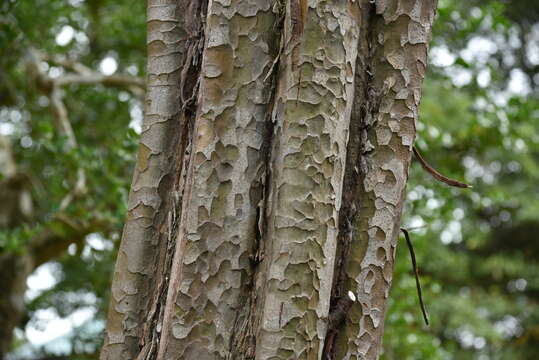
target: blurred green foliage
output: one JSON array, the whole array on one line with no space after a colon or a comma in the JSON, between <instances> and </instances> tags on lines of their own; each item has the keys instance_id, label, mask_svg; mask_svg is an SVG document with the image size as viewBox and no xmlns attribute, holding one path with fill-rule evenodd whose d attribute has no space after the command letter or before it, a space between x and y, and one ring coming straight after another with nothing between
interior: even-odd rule
<instances>
[{"instance_id":1,"label":"blurred green foliage","mask_svg":"<svg viewBox=\"0 0 539 360\"><path fill-rule=\"evenodd\" d=\"M452 189L431 179L415 161L411 169L403 226L410 229L419 263L431 327L422 324L409 257L405 244L399 245L387 319L383 359L535 359L539 351L539 216L537 189L539 182L539 46L539 3L533 0L507 1L469 1L441 0L431 48L431 64L424 88L416 143L425 158L443 174L472 183L473 189ZM31 78L24 63L30 47L50 56L65 56L95 70L111 57L117 65L117 73L144 77L145 57L145 2L120 0L6 0L0 7L0 133L10 138L17 171L28 177L34 206L33 216L15 227L0 230L0 252L24 252L27 241L51 224L62 200L75 184L77 169L85 169L88 193L72 202L64 212L75 218L105 217L109 226L90 236L87 243L73 246L54 261L55 285L28 298L28 312L15 341L15 355L27 346L27 328L41 326L40 312L47 308L62 318L84 307L94 309L96 315L69 334L68 359L93 359L100 343L115 252L120 237L135 152L143 102L124 89L105 88L99 85L71 85L65 89L64 99L79 146L66 151L65 139L57 134L47 98ZM70 70L51 63L41 64L51 77ZM51 349L31 349L35 357Z\"/></svg>"}]
</instances>

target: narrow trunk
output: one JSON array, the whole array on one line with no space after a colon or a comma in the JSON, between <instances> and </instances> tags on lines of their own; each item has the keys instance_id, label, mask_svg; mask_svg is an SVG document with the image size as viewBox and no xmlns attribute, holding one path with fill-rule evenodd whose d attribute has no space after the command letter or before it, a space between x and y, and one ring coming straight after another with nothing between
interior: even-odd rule
<instances>
[{"instance_id":1,"label":"narrow trunk","mask_svg":"<svg viewBox=\"0 0 539 360\"><path fill-rule=\"evenodd\" d=\"M421 87L427 63L427 50L436 8L436 1L398 1L377 1L368 18L368 63L365 70L367 74L362 84L356 84L356 88L363 90L363 97L356 103L355 116L359 115L360 129L359 155L354 168L350 167L346 176L359 177L354 202L354 217L347 219L350 223L349 250L345 253L340 288L340 294L354 293L357 300L350 307L342 325L328 346L334 350L333 359L357 358L376 359L380 351L386 305L392 278L394 260L410 160L421 93ZM359 61L358 66L365 66Z\"/></svg>"},{"instance_id":2,"label":"narrow trunk","mask_svg":"<svg viewBox=\"0 0 539 360\"><path fill-rule=\"evenodd\" d=\"M266 0L221 1L150 0L148 6L148 94L145 120L130 199L129 211L117 263L102 359L186 359L351 358L376 359L380 351L385 305L390 287L396 243L424 73L427 47L436 5L434 0L345 1L299 0L284 1ZM351 301L347 293L352 292L358 301Z\"/></svg>"},{"instance_id":3,"label":"narrow trunk","mask_svg":"<svg viewBox=\"0 0 539 360\"><path fill-rule=\"evenodd\" d=\"M0 256L0 269L2 269L0 277L0 284L2 284L2 291L0 295L0 359L4 359L5 355L10 351L12 343L13 332L16 326L18 326L25 313L24 300L24 296L26 289L26 281L33 268L32 258L25 255L19 255L13 256L9 254L4 254Z\"/></svg>"}]
</instances>

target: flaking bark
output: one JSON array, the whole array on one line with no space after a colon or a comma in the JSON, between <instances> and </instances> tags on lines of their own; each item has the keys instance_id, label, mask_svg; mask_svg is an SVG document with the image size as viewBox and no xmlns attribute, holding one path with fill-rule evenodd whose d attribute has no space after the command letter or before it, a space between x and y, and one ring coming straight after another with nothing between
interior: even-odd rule
<instances>
[{"instance_id":1,"label":"flaking bark","mask_svg":"<svg viewBox=\"0 0 539 360\"><path fill-rule=\"evenodd\" d=\"M357 233L351 243L345 264L346 282L344 292L351 291L358 297L349 313L343 328L336 337L334 359L376 359L379 355L383 332L384 316L392 278L395 253L409 165L415 133L415 126L421 94L421 87L427 63L427 50L436 8L436 0L397 0L393 1L376 1L375 13L370 20L371 32L370 45L373 50L371 68L372 76L369 103L372 108L372 116L366 116L362 136L362 152L358 166L360 179L358 186L358 214L353 225Z\"/></svg>"},{"instance_id":2,"label":"flaking bark","mask_svg":"<svg viewBox=\"0 0 539 360\"><path fill-rule=\"evenodd\" d=\"M260 268L263 272L258 307L260 318L256 342L256 359L319 358L326 330L335 255L337 230L337 216L340 206L348 133L348 126L353 97L353 84L358 34L358 6L341 0L335 2L311 1L305 12L300 11L302 4L290 1L286 10L284 26L284 49L278 76L272 120L274 124L269 200L266 212L268 227L264 238L266 253Z\"/></svg>"},{"instance_id":3,"label":"flaking bark","mask_svg":"<svg viewBox=\"0 0 539 360\"><path fill-rule=\"evenodd\" d=\"M170 254L174 240L171 235L175 228L179 212L178 205L181 196L180 185L183 166L182 162L188 136L190 117L187 98L196 88L197 71L191 68L196 65L203 11L203 2L186 0L149 0L147 9L148 33L147 44L148 48L147 87L145 114L136 166L129 198L128 212L114 273L105 340L100 359L127 359L144 358L155 348L157 319L162 311L161 298L166 286Z\"/></svg>"},{"instance_id":4,"label":"flaking bark","mask_svg":"<svg viewBox=\"0 0 539 360\"><path fill-rule=\"evenodd\" d=\"M149 79L146 114L125 229L116 267L103 359L307 359L376 359L380 351L385 308L392 276L394 256L425 68L427 47L436 5L436 0L321 1L225 0L197 1L151 0L148 5ZM357 301L343 298L350 292Z\"/></svg>"},{"instance_id":5,"label":"flaking bark","mask_svg":"<svg viewBox=\"0 0 539 360\"><path fill-rule=\"evenodd\" d=\"M263 149L267 149L267 125L271 89L264 82L265 74L270 68L277 49L274 43L272 3L268 0L230 2L214 0L209 3L205 33L206 41L204 49L197 115L192 138L193 143L190 157L180 224L163 322L163 330L157 359L184 358L229 358L235 325L244 321L246 314L243 306L249 290L259 213L264 187L265 169Z\"/></svg>"}]
</instances>

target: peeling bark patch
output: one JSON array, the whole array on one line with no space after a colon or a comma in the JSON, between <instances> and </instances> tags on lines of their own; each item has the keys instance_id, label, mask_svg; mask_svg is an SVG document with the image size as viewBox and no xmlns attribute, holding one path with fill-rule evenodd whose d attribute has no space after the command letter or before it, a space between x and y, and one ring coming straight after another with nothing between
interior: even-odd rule
<instances>
[{"instance_id":1,"label":"peeling bark patch","mask_svg":"<svg viewBox=\"0 0 539 360\"><path fill-rule=\"evenodd\" d=\"M366 125L361 138L370 141L369 151L364 151L358 165L359 173L363 180L358 185L360 210L353 226L358 235L351 244L346 267L347 289L356 293L358 301L352 306L344 328L336 337L334 359L356 358L365 359L377 359L380 351L386 301L392 278L392 272L400 220L415 128L414 122L417 118L421 84L424 77L426 55L437 1L396 0L392 1L376 1L376 14L370 21L372 61L370 65L373 75L371 104L379 104L371 116L377 121Z\"/></svg>"},{"instance_id":2,"label":"peeling bark patch","mask_svg":"<svg viewBox=\"0 0 539 360\"><path fill-rule=\"evenodd\" d=\"M171 312L164 317L163 336L168 336L168 343L160 349L159 359L188 358L195 353L198 358L226 358L231 356L235 327L245 323L245 304L249 296L249 280L253 275L252 263L249 259L253 257L265 176L264 153L268 117L267 113L271 95L270 88L263 81L265 73L273 62L274 50L272 29L274 22L269 0L245 1L211 1L209 5L205 31L207 39L204 51L198 101L198 111L193 133L193 149L188 176L190 184L182 206L183 210L169 293Z\"/></svg>"},{"instance_id":3,"label":"peeling bark patch","mask_svg":"<svg viewBox=\"0 0 539 360\"><path fill-rule=\"evenodd\" d=\"M275 141L272 149L270 195L266 240L269 246L263 265L268 272L261 302L263 306L256 348L256 359L318 358L322 350L328 313L336 245L337 227L337 216L340 206L348 126L353 96L353 70L357 53L355 46L358 34L356 19L349 14L346 2L329 3L322 1L311 1L305 11L306 17L300 33L298 2L290 2L285 19L285 42L294 47L281 60L273 116Z\"/></svg>"},{"instance_id":4,"label":"peeling bark patch","mask_svg":"<svg viewBox=\"0 0 539 360\"><path fill-rule=\"evenodd\" d=\"M182 97L182 91L188 87L192 92L194 81L184 81L194 59L192 55L199 32L198 12L200 4L184 0L149 0L148 5L148 71L145 117L142 129L137 163L130 192L127 218L115 268L105 341L101 354L101 359L135 359L140 354L149 355L150 345L155 339L154 327L160 314L160 298L166 285L167 259L177 212L176 181L182 169L183 149L188 130L188 119L183 112L188 104L178 102ZM195 69L191 77L198 77ZM193 15L184 17L185 13Z\"/></svg>"},{"instance_id":5,"label":"peeling bark patch","mask_svg":"<svg viewBox=\"0 0 539 360\"><path fill-rule=\"evenodd\" d=\"M303 0L148 0L148 94L140 147L128 207L128 215L116 266L103 359L163 360L172 358L229 359L377 359L380 349L385 308L391 281L400 218L426 61L426 52L436 0L371 0L345 1Z\"/></svg>"}]
</instances>

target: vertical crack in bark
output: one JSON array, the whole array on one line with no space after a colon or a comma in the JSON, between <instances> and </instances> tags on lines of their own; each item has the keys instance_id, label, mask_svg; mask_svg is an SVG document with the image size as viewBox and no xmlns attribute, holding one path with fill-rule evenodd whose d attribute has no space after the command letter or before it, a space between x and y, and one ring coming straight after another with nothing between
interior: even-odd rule
<instances>
[{"instance_id":1,"label":"vertical crack in bark","mask_svg":"<svg viewBox=\"0 0 539 360\"><path fill-rule=\"evenodd\" d=\"M194 79L198 79L197 66L184 66L196 57L196 42L200 32L199 2L184 0L150 0L148 4L148 86L144 122L142 130L138 157L129 199L128 213L115 269L105 342L101 354L101 359L130 359L151 357L156 336L155 325L162 306L160 296L166 287L168 257L164 256L171 248L173 241L171 234L178 213L177 196L169 196L179 192L177 179L181 173L183 153L189 134L189 102L179 102L185 92L195 92Z\"/></svg>"},{"instance_id":2,"label":"vertical crack in bark","mask_svg":"<svg viewBox=\"0 0 539 360\"><path fill-rule=\"evenodd\" d=\"M253 271L251 261L254 249L261 204L265 174L264 166L267 114L271 92L264 80L264 76L271 67L276 51L272 45L274 34L271 30L274 20L270 0L252 0L232 3L218 0L209 3L205 32L206 36L197 106L197 114L192 138L193 142L182 205L182 211L162 327L162 337L157 358L229 358L233 343L231 339L238 324L242 324L246 315L244 311Z\"/></svg>"},{"instance_id":3,"label":"vertical crack in bark","mask_svg":"<svg viewBox=\"0 0 539 360\"><path fill-rule=\"evenodd\" d=\"M264 279L264 269L262 265L267 246L266 239L268 223L267 209L268 211L268 200L270 196L271 170L271 158L274 138L274 124L271 117L273 111L274 99L275 94L272 90L267 113L265 139L262 149L264 174L261 178L261 189L262 197L259 202L256 211L255 234L255 242L251 257L251 263L253 270L248 288L247 300L242 309L242 317L238 316L231 339L231 350L230 359L254 359L256 346L256 332L260 319L260 312L257 310L260 305L260 293L263 286L261 281ZM274 29L277 35L282 31L282 18L276 18ZM271 82L270 89L275 89L276 73L271 76ZM271 65L272 69L276 63L280 65L279 58ZM264 76L264 82L268 80L268 76Z\"/></svg>"},{"instance_id":4,"label":"vertical crack in bark","mask_svg":"<svg viewBox=\"0 0 539 360\"><path fill-rule=\"evenodd\" d=\"M354 221L360 206L358 194L358 187L361 180L360 167L360 160L363 152L372 150L365 148L365 137L361 135L371 126L373 117L373 110L375 102L372 86L372 73L371 69L372 53L370 45L372 34L371 18L374 14L375 6L366 0L359 3L361 16L359 23L358 56L357 56L354 88L354 98L350 121L349 140L347 146L345 173L343 181L342 204L339 214L339 232L337 240L337 248L328 322L328 326L322 359L333 359L335 354L334 347L337 333L341 330L347 313L352 305L352 300L348 297L346 281L346 263L350 250L350 245L357 233L354 228Z\"/></svg>"},{"instance_id":5,"label":"vertical crack in bark","mask_svg":"<svg viewBox=\"0 0 539 360\"><path fill-rule=\"evenodd\" d=\"M372 36L369 41L373 52L371 63L372 81L367 93L367 104L372 110L373 119L363 119L366 125L361 134L361 153L358 164L359 174L357 193L359 208L352 225L354 234L343 270L346 276L341 294L352 292L357 299L350 308L343 327L335 336L332 358L337 359L354 357L369 360L378 358L381 345L385 309L393 272L393 265L410 159L421 92L421 86L426 67L428 43L436 6L436 0L394 0L396 1L376 1L376 14L371 19Z\"/></svg>"},{"instance_id":6,"label":"vertical crack in bark","mask_svg":"<svg viewBox=\"0 0 539 360\"><path fill-rule=\"evenodd\" d=\"M174 155L173 185L165 190L169 192L162 195L167 199L165 206L166 221L162 221L159 232L164 240L159 249L158 262L155 267L156 279L151 290L152 299L147 310L147 315L139 345L141 350L136 360L155 359L160 341L160 328L163 321L167 291L171 274L172 263L180 219L182 200L184 195L186 175L189 164L192 142L193 125L196 114L196 101L201 70L202 52L204 41L204 31L202 19L205 19L206 11L206 2L192 2L187 10L189 15L185 17L191 19L189 37L187 41L186 57L181 67L180 84L180 104L181 108L179 117L180 131L180 136Z\"/></svg>"},{"instance_id":7,"label":"vertical crack in bark","mask_svg":"<svg viewBox=\"0 0 539 360\"><path fill-rule=\"evenodd\" d=\"M257 292L256 340L255 359L276 358L318 358L321 354L328 312L336 242L337 213L340 206L349 118L353 100L353 78L355 69L358 13L357 5L349 2L310 1L307 8L306 2L292 1L287 3L284 25L283 48L272 117L275 124L271 158L271 179L266 213L267 225L264 244L265 252L256 286ZM305 4L305 15L299 17L301 6ZM302 78L301 84L296 81L300 73Z\"/></svg>"}]
</instances>

